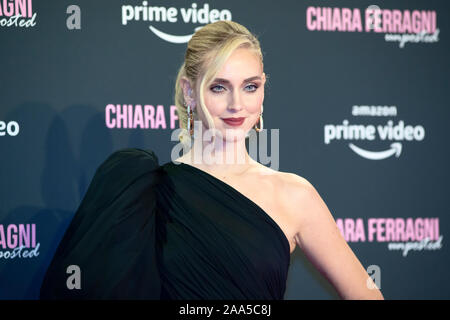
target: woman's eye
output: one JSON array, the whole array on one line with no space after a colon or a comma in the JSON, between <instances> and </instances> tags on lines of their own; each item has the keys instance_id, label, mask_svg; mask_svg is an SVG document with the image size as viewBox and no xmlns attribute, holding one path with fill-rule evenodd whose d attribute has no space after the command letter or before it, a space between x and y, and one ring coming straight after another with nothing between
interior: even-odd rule
<instances>
[{"instance_id":1,"label":"woman's eye","mask_svg":"<svg viewBox=\"0 0 450 320\"><path fill-rule=\"evenodd\" d=\"M222 90L216 90L216 88L217 88L221 89L220 88L224 89L224 87L220 85L214 85L216 86L212 86L211 89L210 87L211 91L215 92L219 92L217 93L224 91Z\"/></svg>"},{"instance_id":2,"label":"woman's eye","mask_svg":"<svg viewBox=\"0 0 450 320\"><path fill-rule=\"evenodd\" d=\"M257 91L255 90L259 87L256 85L252 84L245 87L248 88L254 88L248 91L251 91L249 92Z\"/></svg>"},{"instance_id":3,"label":"woman's eye","mask_svg":"<svg viewBox=\"0 0 450 320\"><path fill-rule=\"evenodd\" d=\"M219 85L215 85L210 88L210 89L212 92L219 93L223 92L226 89L223 86ZM255 92L258 87L258 86L254 84L250 84L245 87L247 92Z\"/></svg>"}]
</instances>

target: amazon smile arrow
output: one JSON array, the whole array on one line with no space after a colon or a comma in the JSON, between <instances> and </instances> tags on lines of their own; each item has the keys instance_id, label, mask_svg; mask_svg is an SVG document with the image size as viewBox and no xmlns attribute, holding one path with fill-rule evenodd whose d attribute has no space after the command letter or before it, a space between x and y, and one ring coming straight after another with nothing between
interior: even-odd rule
<instances>
[{"instance_id":1,"label":"amazon smile arrow","mask_svg":"<svg viewBox=\"0 0 450 320\"><path fill-rule=\"evenodd\" d=\"M398 142L395 142L390 145L390 149L376 152L377 151L370 151L362 149L351 143L349 143L349 147L357 154L367 159L374 160L380 160L385 159L395 154L397 158L400 156L402 149L402 144Z\"/></svg>"}]
</instances>

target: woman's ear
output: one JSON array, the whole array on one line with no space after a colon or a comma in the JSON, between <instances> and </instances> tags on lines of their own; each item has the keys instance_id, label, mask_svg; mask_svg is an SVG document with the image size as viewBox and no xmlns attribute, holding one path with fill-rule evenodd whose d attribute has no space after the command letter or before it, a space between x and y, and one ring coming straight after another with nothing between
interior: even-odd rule
<instances>
[{"instance_id":1,"label":"woman's ear","mask_svg":"<svg viewBox=\"0 0 450 320\"><path fill-rule=\"evenodd\" d=\"M190 105L193 110L195 107L195 99L193 91L193 89L190 82L186 77L182 77L180 81L181 81L181 86L183 90L184 98L186 104Z\"/></svg>"}]
</instances>

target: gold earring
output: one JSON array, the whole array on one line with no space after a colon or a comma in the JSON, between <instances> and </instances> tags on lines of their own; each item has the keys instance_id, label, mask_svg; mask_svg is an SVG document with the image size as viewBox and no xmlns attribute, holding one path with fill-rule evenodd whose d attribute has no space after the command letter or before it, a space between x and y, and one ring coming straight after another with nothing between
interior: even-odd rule
<instances>
[{"instance_id":1,"label":"gold earring","mask_svg":"<svg viewBox=\"0 0 450 320\"><path fill-rule=\"evenodd\" d=\"M261 111L260 116L257 122L256 124L255 122L254 128L257 132L261 132L259 131L263 130L263 104L261 107ZM257 124L259 124L259 128L258 129Z\"/></svg>"}]
</instances>

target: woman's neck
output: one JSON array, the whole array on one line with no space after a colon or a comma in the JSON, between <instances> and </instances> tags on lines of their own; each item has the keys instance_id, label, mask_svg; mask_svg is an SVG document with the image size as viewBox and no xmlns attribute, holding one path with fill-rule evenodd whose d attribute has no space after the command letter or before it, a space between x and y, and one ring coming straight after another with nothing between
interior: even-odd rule
<instances>
[{"instance_id":1,"label":"woman's neck","mask_svg":"<svg viewBox=\"0 0 450 320\"><path fill-rule=\"evenodd\" d=\"M245 143L245 138L237 141L228 141L219 137L211 141L202 141L202 139L193 140L192 148L178 160L210 172L219 173L223 175L235 174L237 175L242 173L255 164L255 162L249 155Z\"/></svg>"}]
</instances>

